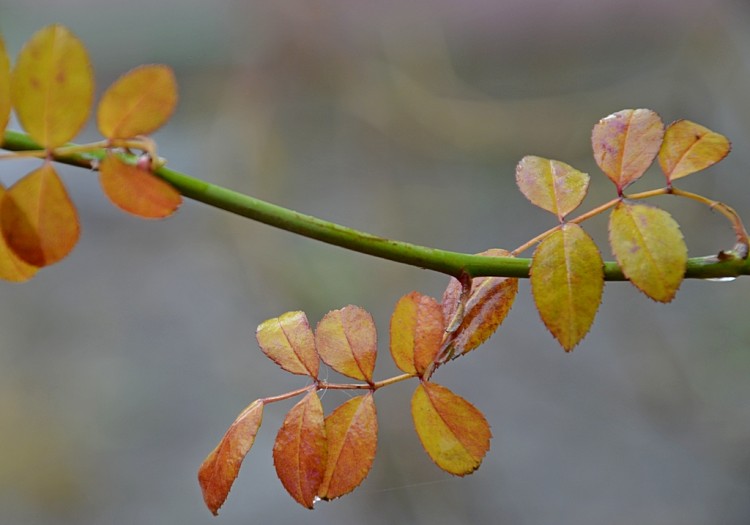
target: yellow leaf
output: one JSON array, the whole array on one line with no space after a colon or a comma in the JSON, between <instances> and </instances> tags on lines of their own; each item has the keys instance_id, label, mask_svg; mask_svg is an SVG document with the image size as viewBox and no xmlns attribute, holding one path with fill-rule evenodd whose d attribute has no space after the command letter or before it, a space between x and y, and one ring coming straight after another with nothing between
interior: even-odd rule
<instances>
[{"instance_id":1,"label":"yellow leaf","mask_svg":"<svg viewBox=\"0 0 750 525\"><path fill-rule=\"evenodd\" d=\"M589 176L562 162L534 156L526 156L518 164L516 170L516 180L520 190L533 204L556 215L561 220L572 211L580 205L588 190Z\"/></svg>"},{"instance_id":2,"label":"yellow leaf","mask_svg":"<svg viewBox=\"0 0 750 525\"><path fill-rule=\"evenodd\" d=\"M76 211L58 175L50 163L45 163L42 167L30 173L21 179L6 192L1 211L1 219L2 231L9 246L21 259L29 264L40 267L50 265L64 258L74 247L79 237L80 230Z\"/></svg>"},{"instance_id":3,"label":"yellow leaf","mask_svg":"<svg viewBox=\"0 0 750 525\"><path fill-rule=\"evenodd\" d=\"M10 63L3 39L0 36L0 144L2 144L2 135L7 125L9 119L11 107L10 82Z\"/></svg>"},{"instance_id":4,"label":"yellow leaf","mask_svg":"<svg viewBox=\"0 0 750 525\"><path fill-rule=\"evenodd\" d=\"M417 433L423 446L433 462L442 469L454 475L463 476L477 469L489 448L491 433L488 423L480 411L467 401L445 387L429 382L422 382L414 392L411 403L412 415Z\"/></svg>"},{"instance_id":5,"label":"yellow leaf","mask_svg":"<svg viewBox=\"0 0 750 525\"><path fill-rule=\"evenodd\" d=\"M162 65L144 65L130 71L121 77L106 90L98 106L97 120L100 133L110 139L125 139L152 133L166 123L174 111L178 99L176 79L170 67Z\"/></svg>"},{"instance_id":6,"label":"yellow leaf","mask_svg":"<svg viewBox=\"0 0 750 525\"><path fill-rule=\"evenodd\" d=\"M264 403L260 400L256 400L239 415L229 428L218 445L206 458L199 468L198 477L205 503L211 512L216 515L226 499L237 476L243 460L253 445L257 433L262 422Z\"/></svg>"},{"instance_id":7,"label":"yellow leaf","mask_svg":"<svg viewBox=\"0 0 750 525\"><path fill-rule=\"evenodd\" d=\"M0 235L0 278L8 281L19 282L27 281L35 275L38 269L37 267L29 264L17 256L16 254L8 245L4 235ZM0 184L0 204L4 202L6 190Z\"/></svg>"},{"instance_id":8,"label":"yellow leaf","mask_svg":"<svg viewBox=\"0 0 750 525\"><path fill-rule=\"evenodd\" d=\"M432 298L415 292L411 292L400 299L395 306L390 323L390 351L396 365L403 371L410 374L417 374L421 376L434 361L439 352L444 330L444 320L441 306Z\"/></svg>"},{"instance_id":9,"label":"yellow leaf","mask_svg":"<svg viewBox=\"0 0 750 525\"><path fill-rule=\"evenodd\" d=\"M723 159L730 152L731 144L726 137L688 120L679 120L669 125L665 133L664 139L659 154L659 163L668 180L671 181L704 169Z\"/></svg>"},{"instance_id":10,"label":"yellow leaf","mask_svg":"<svg viewBox=\"0 0 750 525\"><path fill-rule=\"evenodd\" d=\"M558 230L543 240L537 248L532 259L530 283L535 303L543 322L566 351L572 350L590 329L600 303L604 285L603 262L597 246L578 224L565 224Z\"/></svg>"},{"instance_id":11,"label":"yellow leaf","mask_svg":"<svg viewBox=\"0 0 750 525\"><path fill-rule=\"evenodd\" d=\"M321 359L332 368L338 372L352 378L371 382L377 354L377 342L375 325L371 315L361 308L351 305L347 307L329 312L320 322L316 328L315 337L316 348Z\"/></svg>"},{"instance_id":12,"label":"yellow leaf","mask_svg":"<svg viewBox=\"0 0 750 525\"><path fill-rule=\"evenodd\" d=\"M20 52L11 79L11 95L16 114L22 126L36 142L49 149L64 145L75 136L85 123L90 111L94 88L92 69L86 49L76 36L63 26L55 24L44 28L33 35Z\"/></svg>"},{"instance_id":13,"label":"yellow leaf","mask_svg":"<svg viewBox=\"0 0 750 525\"><path fill-rule=\"evenodd\" d=\"M276 472L284 487L295 500L305 507L312 509L325 473L327 458L327 445L322 405L316 392L312 391L307 395L289 411L277 435L273 449L273 459Z\"/></svg>"},{"instance_id":14,"label":"yellow leaf","mask_svg":"<svg viewBox=\"0 0 750 525\"><path fill-rule=\"evenodd\" d=\"M601 120L594 126L592 134L592 146L595 160L601 169L617 187L619 194L627 186L642 176L651 164L660 148L664 132L664 126L658 114L649 109L626 109L613 114Z\"/></svg>"},{"instance_id":15,"label":"yellow leaf","mask_svg":"<svg viewBox=\"0 0 750 525\"><path fill-rule=\"evenodd\" d=\"M317 379L319 368L319 358L315 348L314 336L304 312L298 311L292 311L272 319L267 320L259 325L256 332L256 338L262 351L283 369L294 374L307 375Z\"/></svg>"},{"instance_id":16,"label":"yellow leaf","mask_svg":"<svg viewBox=\"0 0 750 525\"><path fill-rule=\"evenodd\" d=\"M364 479L370 471L376 451L378 426L375 406L372 393L361 396L354 397L340 406L325 419L326 434L328 445L328 455L326 472L318 494L323 499L330 500L341 496L354 490Z\"/></svg>"},{"instance_id":17,"label":"yellow leaf","mask_svg":"<svg viewBox=\"0 0 750 525\"><path fill-rule=\"evenodd\" d=\"M446 338L443 344L444 348L452 347L450 353L456 356L464 354L476 348L486 341L498 328L506 318L514 302L518 289L518 279L501 277L480 277L472 279L471 290L464 306L460 306L461 285L458 280L452 278L442 297L442 306L446 322L453 324L456 316L460 316L459 323ZM484 256L505 257L511 256L510 252L502 249L491 249L479 254Z\"/></svg>"},{"instance_id":18,"label":"yellow leaf","mask_svg":"<svg viewBox=\"0 0 750 525\"><path fill-rule=\"evenodd\" d=\"M127 212L143 218L152 219L164 218L174 213L182 202L182 197L176 189L166 182L148 171L132 165L126 164L114 155L108 154L101 163L99 167L99 175L100 183L104 192L113 204Z\"/></svg>"},{"instance_id":19,"label":"yellow leaf","mask_svg":"<svg viewBox=\"0 0 750 525\"><path fill-rule=\"evenodd\" d=\"M667 211L642 204L635 204L620 202L611 213L609 224L609 237L613 252L625 275L637 288L656 301L669 302L673 299L684 277L688 257L687 249L678 225Z\"/></svg>"}]
</instances>

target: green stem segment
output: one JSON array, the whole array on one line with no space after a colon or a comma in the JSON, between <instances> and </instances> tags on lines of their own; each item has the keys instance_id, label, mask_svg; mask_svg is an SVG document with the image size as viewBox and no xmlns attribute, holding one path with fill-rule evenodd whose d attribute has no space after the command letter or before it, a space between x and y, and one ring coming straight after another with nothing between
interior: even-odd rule
<instances>
[{"instance_id":1,"label":"green stem segment","mask_svg":"<svg viewBox=\"0 0 750 525\"><path fill-rule=\"evenodd\" d=\"M162 166L154 173L171 184L186 197L235 214L307 237L354 251L458 277L465 275L472 277L483 276L498 276L522 278L528 277L531 260L527 258L497 257L486 257L436 249L380 237L297 212L190 176ZM719 256L697 257L688 260L685 277L702 279L734 277L742 275L750 275L750 259L743 259L728 253ZM92 170L104 158L105 150L98 149L82 153L52 154L55 161ZM11 151L30 151L42 149L26 134L9 130L4 133L2 148ZM626 279L616 262L604 262L605 279L611 281L621 281Z\"/></svg>"}]
</instances>

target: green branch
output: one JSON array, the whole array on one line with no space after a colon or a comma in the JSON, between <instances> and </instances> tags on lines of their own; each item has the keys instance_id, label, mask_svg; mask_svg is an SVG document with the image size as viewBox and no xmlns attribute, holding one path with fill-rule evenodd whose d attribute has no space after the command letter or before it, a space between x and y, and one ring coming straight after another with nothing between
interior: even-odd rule
<instances>
[{"instance_id":1,"label":"green branch","mask_svg":"<svg viewBox=\"0 0 750 525\"><path fill-rule=\"evenodd\" d=\"M297 212L190 176L166 167L160 167L154 172L171 184L186 197L223 210L297 234L354 251L458 277L463 273L473 277L484 276L528 277L531 260L527 258L485 257L431 248L380 237ZM736 277L742 275L750 275L750 259L745 260L729 254L721 258L714 256L692 258L688 260L685 278L702 279ZM96 150L92 152L54 155L54 161L94 170L97 162L103 159L105 150ZM42 149L27 134L6 130L2 148L11 151L30 151ZM614 281L626 280L616 262L604 262L605 280Z\"/></svg>"}]
</instances>

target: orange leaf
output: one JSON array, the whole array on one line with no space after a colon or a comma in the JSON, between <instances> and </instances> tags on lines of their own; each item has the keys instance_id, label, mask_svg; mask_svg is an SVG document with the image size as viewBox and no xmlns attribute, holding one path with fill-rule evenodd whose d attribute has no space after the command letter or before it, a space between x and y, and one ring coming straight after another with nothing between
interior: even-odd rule
<instances>
[{"instance_id":1,"label":"orange leaf","mask_svg":"<svg viewBox=\"0 0 750 525\"><path fill-rule=\"evenodd\" d=\"M148 171L132 165L127 164L114 155L108 154L99 166L101 186L105 194L116 206L125 211L143 218L164 218L175 212L182 202L182 197L176 189L166 182Z\"/></svg>"},{"instance_id":2,"label":"orange leaf","mask_svg":"<svg viewBox=\"0 0 750 525\"><path fill-rule=\"evenodd\" d=\"M363 396L354 397L340 406L325 419L325 426L328 445L328 455L326 472L318 493L322 499L330 500L351 492L363 481L370 471L376 451L378 426L375 403L371 392Z\"/></svg>"},{"instance_id":3,"label":"orange leaf","mask_svg":"<svg viewBox=\"0 0 750 525\"><path fill-rule=\"evenodd\" d=\"M371 315L365 309L350 305L341 309L332 311L325 315L316 328L315 341L318 353L321 359L336 371L349 377L370 382L374 371L377 353L377 341L375 325Z\"/></svg>"},{"instance_id":4,"label":"orange leaf","mask_svg":"<svg viewBox=\"0 0 750 525\"><path fill-rule=\"evenodd\" d=\"M152 133L166 123L174 111L178 99L177 86L173 71L166 65L145 65L136 68L123 75L106 90L98 106L97 120L100 133L110 139L125 139Z\"/></svg>"},{"instance_id":5,"label":"orange leaf","mask_svg":"<svg viewBox=\"0 0 750 525\"><path fill-rule=\"evenodd\" d=\"M561 220L573 210L580 205L587 192L590 178L586 173L581 172L562 162L534 156L526 156L518 164L516 170L516 180L520 190L532 203L556 215Z\"/></svg>"},{"instance_id":6,"label":"orange leaf","mask_svg":"<svg viewBox=\"0 0 750 525\"><path fill-rule=\"evenodd\" d=\"M572 350L590 329L600 303L604 285L603 262L597 246L579 225L569 223L546 238L539 244L532 259L530 283L536 306L545 325L566 351Z\"/></svg>"},{"instance_id":7,"label":"orange leaf","mask_svg":"<svg viewBox=\"0 0 750 525\"><path fill-rule=\"evenodd\" d=\"M673 299L684 277L687 261L687 249L678 225L667 211L642 204L632 204L621 201L612 212L609 223L609 237L613 252L625 275L637 288L656 301L669 302Z\"/></svg>"},{"instance_id":8,"label":"orange leaf","mask_svg":"<svg viewBox=\"0 0 750 525\"><path fill-rule=\"evenodd\" d=\"M456 315L459 322L445 340L442 347L450 349L449 355L458 356L466 353L478 347L490 337L502 323L513 305L518 289L518 279L501 277L481 277L472 279L470 295L462 309L460 304L461 284L455 278L451 280L444 293L442 300L442 307L446 321L452 325L456 325ZM512 255L507 251L500 249L492 249L479 254L484 256L507 257Z\"/></svg>"},{"instance_id":9,"label":"orange leaf","mask_svg":"<svg viewBox=\"0 0 750 525\"><path fill-rule=\"evenodd\" d=\"M445 387L429 382L422 382L414 392L411 403L412 415L417 433L428 455L440 468L454 475L463 476L477 469L489 448L491 433L489 426L483 414L470 403Z\"/></svg>"},{"instance_id":10,"label":"orange leaf","mask_svg":"<svg viewBox=\"0 0 750 525\"><path fill-rule=\"evenodd\" d=\"M445 328L442 309L435 299L413 291L400 299L397 303L391 318L390 327L390 351L396 365L406 373L422 375L434 361L438 354Z\"/></svg>"},{"instance_id":11,"label":"orange leaf","mask_svg":"<svg viewBox=\"0 0 750 525\"><path fill-rule=\"evenodd\" d=\"M726 137L688 120L680 120L670 124L667 128L659 154L659 163L668 180L671 181L704 169L723 159L730 152L731 144Z\"/></svg>"},{"instance_id":12,"label":"orange leaf","mask_svg":"<svg viewBox=\"0 0 750 525\"><path fill-rule=\"evenodd\" d=\"M94 89L93 73L87 52L83 44L66 27L56 24L44 28L34 34L19 53L11 79L11 95L16 114L22 126L36 142L49 149L64 145L75 136L85 123L90 111Z\"/></svg>"},{"instance_id":13,"label":"orange leaf","mask_svg":"<svg viewBox=\"0 0 750 525\"><path fill-rule=\"evenodd\" d=\"M262 421L264 403L260 400L256 400L239 415L229 428L216 448L208 455L199 468L198 477L205 503L213 515L217 515L219 509L224 503L239 472L240 467L245 457L253 445L257 433Z\"/></svg>"},{"instance_id":14,"label":"orange leaf","mask_svg":"<svg viewBox=\"0 0 750 525\"><path fill-rule=\"evenodd\" d=\"M0 235L0 278L8 281L17 282L27 281L36 274L38 268L27 263L18 257L14 251L10 249L4 235ZM0 184L0 203L4 202L6 190Z\"/></svg>"},{"instance_id":15,"label":"orange leaf","mask_svg":"<svg viewBox=\"0 0 750 525\"><path fill-rule=\"evenodd\" d=\"M303 506L312 509L326 470L327 446L322 406L316 392L312 391L293 407L287 415L277 436L273 450L273 458L278 477L289 494Z\"/></svg>"},{"instance_id":16,"label":"orange leaf","mask_svg":"<svg viewBox=\"0 0 750 525\"><path fill-rule=\"evenodd\" d=\"M595 160L604 173L613 181L620 193L627 186L642 176L651 164L660 148L664 132L664 126L658 114L649 109L626 109L613 114L601 120L594 126L592 134L592 144Z\"/></svg>"},{"instance_id":17,"label":"orange leaf","mask_svg":"<svg viewBox=\"0 0 750 525\"><path fill-rule=\"evenodd\" d=\"M294 374L308 375L316 379L319 369L319 358L315 348L314 336L304 312L296 311L286 313L278 317L265 321L258 326L256 333L256 338L262 351L283 369Z\"/></svg>"},{"instance_id":18,"label":"orange leaf","mask_svg":"<svg viewBox=\"0 0 750 525\"><path fill-rule=\"evenodd\" d=\"M9 119L11 108L10 83L10 62L3 39L0 36L0 144L2 144L2 135L7 125Z\"/></svg>"},{"instance_id":19,"label":"orange leaf","mask_svg":"<svg viewBox=\"0 0 750 525\"><path fill-rule=\"evenodd\" d=\"M79 224L75 208L69 197L61 180L51 164L45 163L42 167L30 173L18 181L6 192L0 212L3 233L10 248L23 260L29 264L40 267L52 264L64 258L74 247L79 237Z\"/></svg>"}]
</instances>

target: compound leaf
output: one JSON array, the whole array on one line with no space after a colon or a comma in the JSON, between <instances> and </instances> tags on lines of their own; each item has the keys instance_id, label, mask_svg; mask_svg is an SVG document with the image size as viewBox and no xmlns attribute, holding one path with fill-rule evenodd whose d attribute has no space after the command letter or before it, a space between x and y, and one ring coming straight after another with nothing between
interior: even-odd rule
<instances>
[{"instance_id":1,"label":"compound leaf","mask_svg":"<svg viewBox=\"0 0 750 525\"><path fill-rule=\"evenodd\" d=\"M620 193L627 186L642 176L651 164L659 151L664 133L664 126L658 114L648 109L626 109L605 117L594 126L592 134L592 147L597 164L616 186Z\"/></svg>"},{"instance_id":2,"label":"compound leaf","mask_svg":"<svg viewBox=\"0 0 750 525\"><path fill-rule=\"evenodd\" d=\"M696 123L686 120L680 120L668 125L658 157L659 163L669 182L704 169L722 160L730 151L731 145L728 139L724 136Z\"/></svg>"},{"instance_id":3,"label":"compound leaf","mask_svg":"<svg viewBox=\"0 0 750 525\"><path fill-rule=\"evenodd\" d=\"M264 403L260 400L256 400L243 411L230 426L218 445L206 458L201 465L198 472L198 478L205 504L215 516L226 499L237 476L243 460L253 445L257 433L262 421Z\"/></svg>"},{"instance_id":4,"label":"compound leaf","mask_svg":"<svg viewBox=\"0 0 750 525\"><path fill-rule=\"evenodd\" d=\"M573 210L580 205L588 190L589 178L588 174L581 172L562 162L534 156L525 156L518 164L516 170L516 180L520 190L533 204L556 215L561 220Z\"/></svg>"},{"instance_id":5,"label":"compound leaf","mask_svg":"<svg viewBox=\"0 0 750 525\"><path fill-rule=\"evenodd\" d=\"M442 297L442 307L446 321L451 324L450 331L443 344L443 348L450 348L449 354L456 356L464 354L478 347L490 337L502 323L511 309L518 290L518 279L502 277L480 277L472 279L471 290L466 302L462 306L461 299L462 287L458 280L452 278ZM507 257L512 256L508 251L501 249L490 249L478 255L494 257ZM460 323L454 322L458 315Z\"/></svg>"},{"instance_id":6,"label":"compound leaf","mask_svg":"<svg viewBox=\"0 0 750 525\"><path fill-rule=\"evenodd\" d=\"M98 106L97 115L98 128L103 135L110 139L125 139L152 133L166 123L174 111L178 98L176 81L172 69L164 65L145 65L136 68L123 75L110 86L104 94Z\"/></svg>"},{"instance_id":7,"label":"compound leaf","mask_svg":"<svg viewBox=\"0 0 750 525\"><path fill-rule=\"evenodd\" d=\"M349 377L370 382L374 371L377 353L377 339L375 325L371 315L365 309L350 305L341 309L332 311L325 315L316 328L315 341L318 353L321 359L336 371Z\"/></svg>"},{"instance_id":8,"label":"compound leaf","mask_svg":"<svg viewBox=\"0 0 750 525\"><path fill-rule=\"evenodd\" d=\"M11 106L10 83L10 62L3 39L0 36L0 137L1 137L7 125L10 116ZM0 138L0 144L3 142Z\"/></svg>"},{"instance_id":9,"label":"compound leaf","mask_svg":"<svg viewBox=\"0 0 750 525\"><path fill-rule=\"evenodd\" d=\"M470 403L445 387L429 382L422 382L414 392L411 403L412 415L417 433L424 448L434 463L442 469L454 475L463 476L477 469L489 448L491 433L489 426L483 414Z\"/></svg>"},{"instance_id":10,"label":"compound leaf","mask_svg":"<svg viewBox=\"0 0 750 525\"><path fill-rule=\"evenodd\" d=\"M609 237L613 252L625 275L637 288L656 301L669 302L673 299L684 277L687 260L687 249L678 225L668 212L648 205L620 202L611 213L609 224Z\"/></svg>"},{"instance_id":11,"label":"compound leaf","mask_svg":"<svg viewBox=\"0 0 750 525\"><path fill-rule=\"evenodd\" d=\"M76 210L61 180L51 164L45 163L42 167L28 174L7 190L0 210L2 230L8 245L26 263L39 267L50 265L64 258L74 247L78 239L80 231Z\"/></svg>"},{"instance_id":12,"label":"compound leaf","mask_svg":"<svg viewBox=\"0 0 750 525\"><path fill-rule=\"evenodd\" d=\"M390 351L396 365L406 373L422 375L435 360L439 352L444 332L444 322L442 309L439 303L431 297L423 295L414 291L400 298L395 307L390 321Z\"/></svg>"},{"instance_id":13,"label":"compound leaf","mask_svg":"<svg viewBox=\"0 0 750 525\"><path fill-rule=\"evenodd\" d=\"M19 53L11 78L11 93L13 105L21 125L36 142L49 149L64 145L75 136L85 123L90 111L94 89L93 73L87 52L80 40L62 25L56 24L44 28L34 34Z\"/></svg>"},{"instance_id":14,"label":"compound leaf","mask_svg":"<svg viewBox=\"0 0 750 525\"><path fill-rule=\"evenodd\" d=\"M283 485L292 497L303 506L312 509L326 471L327 453L327 444L323 408L316 391L312 391L308 394L289 411L277 435L273 449L273 459L277 474Z\"/></svg>"},{"instance_id":15,"label":"compound leaf","mask_svg":"<svg viewBox=\"0 0 750 525\"><path fill-rule=\"evenodd\" d=\"M348 400L331 413L325 420L325 426L328 445L328 456L325 476L317 494L324 500L334 499L352 491L363 481L370 471L376 452L378 427L376 409L372 393Z\"/></svg>"},{"instance_id":16,"label":"compound leaf","mask_svg":"<svg viewBox=\"0 0 750 525\"><path fill-rule=\"evenodd\" d=\"M114 155L108 154L101 162L99 168L99 175L100 183L104 192L113 204L127 212L143 218L155 219L164 218L174 213L182 203L182 198L179 192L168 183L146 170L133 165L127 164Z\"/></svg>"},{"instance_id":17,"label":"compound leaf","mask_svg":"<svg viewBox=\"0 0 750 525\"><path fill-rule=\"evenodd\" d=\"M315 339L305 314L301 311L293 311L265 321L259 325L256 331L256 338L262 351L283 369L294 374L307 375L317 379L319 368L319 358L315 348Z\"/></svg>"},{"instance_id":18,"label":"compound leaf","mask_svg":"<svg viewBox=\"0 0 750 525\"><path fill-rule=\"evenodd\" d=\"M535 252L532 260L530 282L535 303L543 322L552 334L566 351L572 350L590 329L600 303L604 285L603 262L596 244L579 225L570 223L564 225L541 242Z\"/></svg>"}]
</instances>

